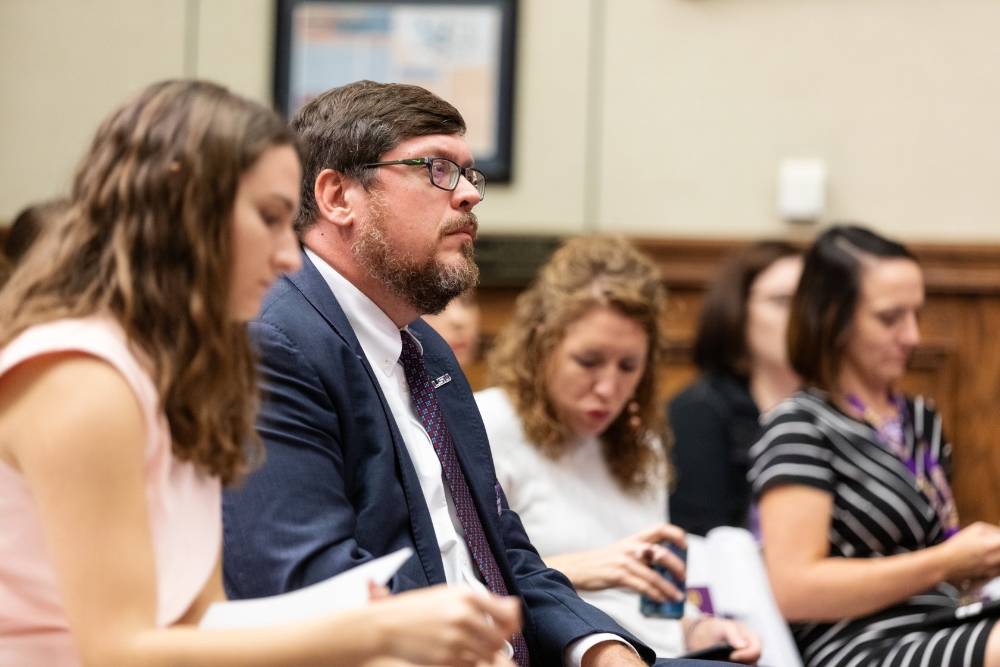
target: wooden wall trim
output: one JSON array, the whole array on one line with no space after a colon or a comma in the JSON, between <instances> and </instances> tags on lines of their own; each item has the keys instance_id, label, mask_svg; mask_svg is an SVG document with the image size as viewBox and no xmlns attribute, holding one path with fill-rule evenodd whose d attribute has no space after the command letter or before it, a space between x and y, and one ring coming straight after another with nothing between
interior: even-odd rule
<instances>
[{"instance_id":1,"label":"wooden wall trim","mask_svg":"<svg viewBox=\"0 0 1000 667\"><path fill-rule=\"evenodd\" d=\"M942 294L1000 294L1000 244L939 244L917 243L908 246L919 259L923 268L928 292ZM701 239L661 239L637 238L633 242L657 262L667 285L702 287L713 278L719 262L751 241L742 239L711 240Z\"/></svg>"},{"instance_id":2,"label":"wooden wall trim","mask_svg":"<svg viewBox=\"0 0 1000 667\"><path fill-rule=\"evenodd\" d=\"M908 245L922 263L928 292L939 294L982 294L1000 295L1000 244L946 244L917 243ZM637 237L632 242L656 261L668 286L702 288L713 278L719 263L752 240L740 238L716 239L669 239ZM559 239L553 236L516 236L482 235L476 252L483 272L483 283L487 286L522 287L528 284L538 268L558 245ZM794 242L805 249L807 243Z\"/></svg>"}]
</instances>

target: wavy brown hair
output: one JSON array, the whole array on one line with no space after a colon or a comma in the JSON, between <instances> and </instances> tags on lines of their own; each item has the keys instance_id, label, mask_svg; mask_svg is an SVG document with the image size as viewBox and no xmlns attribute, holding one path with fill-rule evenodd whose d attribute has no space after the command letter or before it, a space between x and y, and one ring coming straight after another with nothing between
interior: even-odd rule
<instances>
[{"instance_id":1,"label":"wavy brown hair","mask_svg":"<svg viewBox=\"0 0 1000 667\"><path fill-rule=\"evenodd\" d=\"M660 321L666 294L656 265L622 238L593 236L569 240L555 252L531 286L518 297L513 318L504 326L488 359L491 379L507 392L521 420L526 436L544 455L556 459L571 446L572 433L558 420L546 389L547 363L569 326L596 307L608 307L639 324L647 335L649 345L646 365L633 398L638 407L639 427L630 426L631 413L624 409L601 436L603 455L615 479L626 491L637 492L663 482L665 451L651 443L666 442L663 414L658 403L657 375L662 345Z\"/></svg>"},{"instance_id":2,"label":"wavy brown hair","mask_svg":"<svg viewBox=\"0 0 1000 667\"><path fill-rule=\"evenodd\" d=\"M229 311L232 215L240 178L270 146L296 145L294 136L276 114L217 85L198 81L167 81L151 85L110 115L102 124L75 174L69 211L37 243L0 294L0 346L31 326L57 319L109 315L120 324L137 354L148 362L173 439L173 454L228 483L239 477L247 462L246 445L255 453L261 450L254 428L257 394L253 359L244 324L232 320Z\"/></svg>"}]
</instances>

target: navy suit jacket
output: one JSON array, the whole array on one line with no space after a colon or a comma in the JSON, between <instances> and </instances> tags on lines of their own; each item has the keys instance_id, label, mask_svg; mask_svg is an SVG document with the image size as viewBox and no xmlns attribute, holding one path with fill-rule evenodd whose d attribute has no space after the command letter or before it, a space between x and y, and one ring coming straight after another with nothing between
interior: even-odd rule
<instances>
[{"instance_id":1,"label":"navy suit jacket","mask_svg":"<svg viewBox=\"0 0 1000 667\"><path fill-rule=\"evenodd\" d=\"M444 570L430 516L405 444L353 329L326 282L304 253L301 272L281 279L266 297L259 317L249 328L259 352L263 399L257 428L267 448L265 464L224 496L224 574L227 593L236 599L271 595L303 587L408 545L416 552L393 579L393 590L406 590L445 582ZM487 538L511 594L521 595L524 605L524 633L534 665L562 665L563 651L572 641L596 632L612 632L630 641L648 663L654 654L600 611L581 600L566 577L546 567L531 544L516 513L510 510L496 478L487 436L469 386L447 344L421 319L409 326L423 346L425 366L433 379L448 373L452 379L436 391Z\"/></svg>"}]
</instances>

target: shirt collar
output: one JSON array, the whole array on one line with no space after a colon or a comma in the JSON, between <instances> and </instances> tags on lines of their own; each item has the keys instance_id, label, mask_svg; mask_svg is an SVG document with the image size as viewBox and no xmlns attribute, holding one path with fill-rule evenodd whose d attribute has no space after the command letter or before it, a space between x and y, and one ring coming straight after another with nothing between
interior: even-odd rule
<instances>
[{"instance_id":1,"label":"shirt collar","mask_svg":"<svg viewBox=\"0 0 1000 667\"><path fill-rule=\"evenodd\" d=\"M387 376L393 375L400 357L402 345L399 330L390 318L367 296L352 283L310 249L306 247L305 252L330 288L347 317L369 362L378 367ZM407 327L402 330L412 336ZM421 349L420 341L414 337Z\"/></svg>"}]
</instances>

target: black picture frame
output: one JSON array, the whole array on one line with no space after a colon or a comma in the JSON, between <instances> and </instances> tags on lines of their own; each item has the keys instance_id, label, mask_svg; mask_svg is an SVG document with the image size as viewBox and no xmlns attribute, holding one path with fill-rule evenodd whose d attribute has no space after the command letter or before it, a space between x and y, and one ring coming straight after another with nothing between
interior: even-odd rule
<instances>
[{"instance_id":1,"label":"black picture frame","mask_svg":"<svg viewBox=\"0 0 1000 667\"><path fill-rule=\"evenodd\" d=\"M457 106L469 125L466 137L472 147L477 167L485 173L490 182L510 182L512 175L512 156L515 50L518 0L277 0L274 83L274 107L288 119L311 94L358 79L386 80L385 54L400 53L385 46L386 40L398 39L393 32L396 15L405 15L411 19L407 24L434 28L433 37L461 33L462 38L471 39L470 26L488 31L486 44L495 44L494 48L482 47L476 57L484 57L482 80L474 80L477 86L461 86L462 92L471 95L464 111L458 85L450 92L425 86ZM339 35L348 35L364 54L368 54L364 40L366 30L372 34L371 52L380 57L371 58L372 72L365 72L366 64L353 46L335 48L350 49L349 66L329 67L333 62L330 52L325 56L330 62L325 66L314 61L323 59L322 49L303 45L302 26L330 26L331 39L322 45L329 52ZM323 24L316 16L336 17L338 12L353 12L375 18L367 24L355 22L353 30L350 21L332 19ZM442 55L434 61L439 67L426 66L424 72L448 72L457 62ZM425 85L425 81L409 79L405 75L392 80ZM453 30L449 33L449 13L454 15ZM484 122L477 123L472 109L478 111ZM427 16L423 25L418 22L423 12ZM434 50L429 48L421 52L427 54Z\"/></svg>"}]
</instances>

